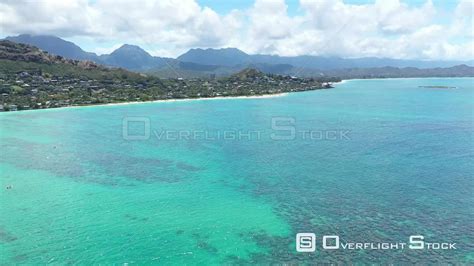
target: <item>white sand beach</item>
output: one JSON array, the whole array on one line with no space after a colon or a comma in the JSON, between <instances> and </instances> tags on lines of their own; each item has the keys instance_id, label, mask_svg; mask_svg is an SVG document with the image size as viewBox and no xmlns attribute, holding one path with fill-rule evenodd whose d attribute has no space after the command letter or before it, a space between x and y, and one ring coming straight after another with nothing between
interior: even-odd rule
<instances>
[{"instance_id":1,"label":"white sand beach","mask_svg":"<svg viewBox=\"0 0 474 266\"><path fill-rule=\"evenodd\" d=\"M22 113L36 111L42 111L64 109L80 108L93 107L97 107L125 105L141 104L160 103L184 102L191 101L217 100L227 100L250 99L263 99L270 98L283 97L289 93L279 93L277 94L254 95L252 96L231 96L227 97L223 96L215 97L191 98L175 99L168 99L149 101L122 102L118 103L95 104L87 105L76 105L53 108L38 109L24 110L16 112L3 112L3 114L12 113Z\"/></svg>"}]
</instances>

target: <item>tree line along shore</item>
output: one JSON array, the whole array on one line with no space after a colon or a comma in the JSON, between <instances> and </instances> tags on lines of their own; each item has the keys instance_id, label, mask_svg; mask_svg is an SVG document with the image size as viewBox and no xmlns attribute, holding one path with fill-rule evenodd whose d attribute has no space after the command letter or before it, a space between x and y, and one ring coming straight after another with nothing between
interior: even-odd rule
<instances>
[{"instance_id":1,"label":"tree line along shore","mask_svg":"<svg viewBox=\"0 0 474 266\"><path fill-rule=\"evenodd\" d=\"M252 68L245 69L229 77L221 78L195 78L187 79L177 78L165 79L120 69L105 67L92 62L73 60L49 54L32 46L5 41L0 41L0 111L11 111L37 109L130 102L141 102L158 100L244 96L253 96L320 89L328 87L324 82L337 81L339 79L317 79L267 74Z\"/></svg>"}]
</instances>

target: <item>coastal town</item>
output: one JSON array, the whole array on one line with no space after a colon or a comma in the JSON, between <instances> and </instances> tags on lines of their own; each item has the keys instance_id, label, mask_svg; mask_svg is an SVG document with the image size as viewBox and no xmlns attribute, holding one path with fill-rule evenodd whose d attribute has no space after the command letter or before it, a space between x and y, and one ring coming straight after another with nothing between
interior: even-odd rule
<instances>
[{"instance_id":1,"label":"coastal town","mask_svg":"<svg viewBox=\"0 0 474 266\"><path fill-rule=\"evenodd\" d=\"M70 106L100 104L136 101L146 101L189 98L237 96L248 96L300 91L320 88L320 84L311 80L301 80L293 78L277 78L267 77L241 81L192 79L188 80L178 79L147 83L136 83L107 80L72 78L57 76L46 77L40 74L23 71L14 76L0 79L1 87L1 100L0 111L9 111L50 108Z\"/></svg>"},{"instance_id":2,"label":"coastal town","mask_svg":"<svg viewBox=\"0 0 474 266\"><path fill-rule=\"evenodd\" d=\"M241 96L253 96L319 89L329 87L313 79L303 79L287 76L266 75L254 69L247 69L229 78L217 79L170 79L162 80L155 78L146 78L135 81L131 81L116 79L92 79L53 75L36 71L22 71L13 75L0 75L0 87L1 97L0 111L10 111L51 108L86 105L175 99Z\"/></svg>"},{"instance_id":3,"label":"coastal town","mask_svg":"<svg viewBox=\"0 0 474 266\"><path fill-rule=\"evenodd\" d=\"M66 59L62 57L49 54L32 46L3 41L0 44L0 111L11 111L102 104L132 102L140 102L172 99L247 96L253 96L320 89L331 87L329 81L337 81L337 79L324 81L311 78L301 78L293 76L284 76L264 73L252 68L248 68L228 77L217 78L213 77L205 78L174 78L164 79L144 74L131 72L126 70L106 67L91 62Z\"/></svg>"}]
</instances>

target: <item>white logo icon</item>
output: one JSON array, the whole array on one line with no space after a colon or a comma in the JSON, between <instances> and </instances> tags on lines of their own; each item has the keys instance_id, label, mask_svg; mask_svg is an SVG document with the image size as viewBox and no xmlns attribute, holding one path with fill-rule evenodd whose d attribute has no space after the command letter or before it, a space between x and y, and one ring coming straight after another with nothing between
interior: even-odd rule
<instances>
[{"instance_id":1,"label":"white logo icon","mask_svg":"<svg viewBox=\"0 0 474 266\"><path fill-rule=\"evenodd\" d=\"M128 140L148 140L150 137L150 119L146 117L124 117L122 121L122 135L123 139ZM138 133L133 133L133 130L130 130L130 125L131 125L136 123L135 128L139 128L142 130L138 130Z\"/></svg>"},{"instance_id":2,"label":"white logo icon","mask_svg":"<svg viewBox=\"0 0 474 266\"><path fill-rule=\"evenodd\" d=\"M313 233L298 233L296 236L296 248L297 252L314 252L316 248L316 235Z\"/></svg>"},{"instance_id":3,"label":"white logo icon","mask_svg":"<svg viewBox=\"0 0 474 266\"><path fill-rule=\"evenodd\" d=\"M323 236L323 248L326 249L339 249L339 245L340 241L339 240L339 236L335 235L330 235L332 236ZM335 240L334 244L332 245L328 244L329 241L327 240Z\"/></svg>"}]
</instances>

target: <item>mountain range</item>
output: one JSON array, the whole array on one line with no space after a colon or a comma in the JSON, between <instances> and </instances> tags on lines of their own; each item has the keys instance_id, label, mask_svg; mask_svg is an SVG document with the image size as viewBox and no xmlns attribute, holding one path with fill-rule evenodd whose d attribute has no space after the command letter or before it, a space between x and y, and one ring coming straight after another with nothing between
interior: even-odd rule
<instances>
[{"instance_id":1,"label":"mountain range","mask_svg":"<svg viewBox=\"0 0 474 266\"><path fill-rule=\"evenodd\" d=\"M152 56L147 52L141 48L135 45L124 44L110 54L100 55L91 52L87 52L77 45L71 42L67 41L55 36L43 35L36 35L23 34L11 37L7 37L4 39L15 42L32 45L50 53L62 56L66 58L78 60L88 60L105 65L124 68L129 70L142 71L152 69L158 69L167 65L167 61L174 61L174 59L168 58L156 57Z\"/></svg>"},{"instance_id":2,"label":"mountain range","mask_svg":"<svg viewBox=\"0 0 474 266\"><path fill-rule=\"evenodd\" d=\"M61 107L66 106L161 100L172 99L236 96L252 96L322 89L329 88L322 83L330 80L309 78L300 78L278 75L269 75L255 69L245 69L226 78L212 79L163 79L141 73L137 73L120 68L109 67L87 60L78 60L70 59L44 51L34 46L0 39L0 111L10 111ZM137 47L125 47L132 50ZM339 81L338 78L330 81Z\"/></svg>"},{"instance_id":3,"label":"mountain range","mask_svg":"<svg viewBox=\"0 0 474 266\"><path fill-rule=\"evenodd\" d=\"M352 74L364 72L360 69L366 69L385 68L381 72L392 70L391 68L417 68L421 69L434 68L445 68L463 64L474 66L474 60L466 61L435 61L413 60L368 57L364 58L348 58L313 56L296 56L292 57L260 54L250 55L236 48L210 49L192 49L174 59L170 58L153 56L138 46L125 44L109 54L101 55L85 51L77 45L55 36L22 34L17 36L6 37L6 40L33 45L45 51L71 59L93 61L97 63L115 67L119 67L134 71L153 73L163 77L176 76L185 76L189 77L215 75L221 76L231 74L248 67L256 68L267 73L309 76L346 73L351 69Z\"/></svg>"}]
</instances>

